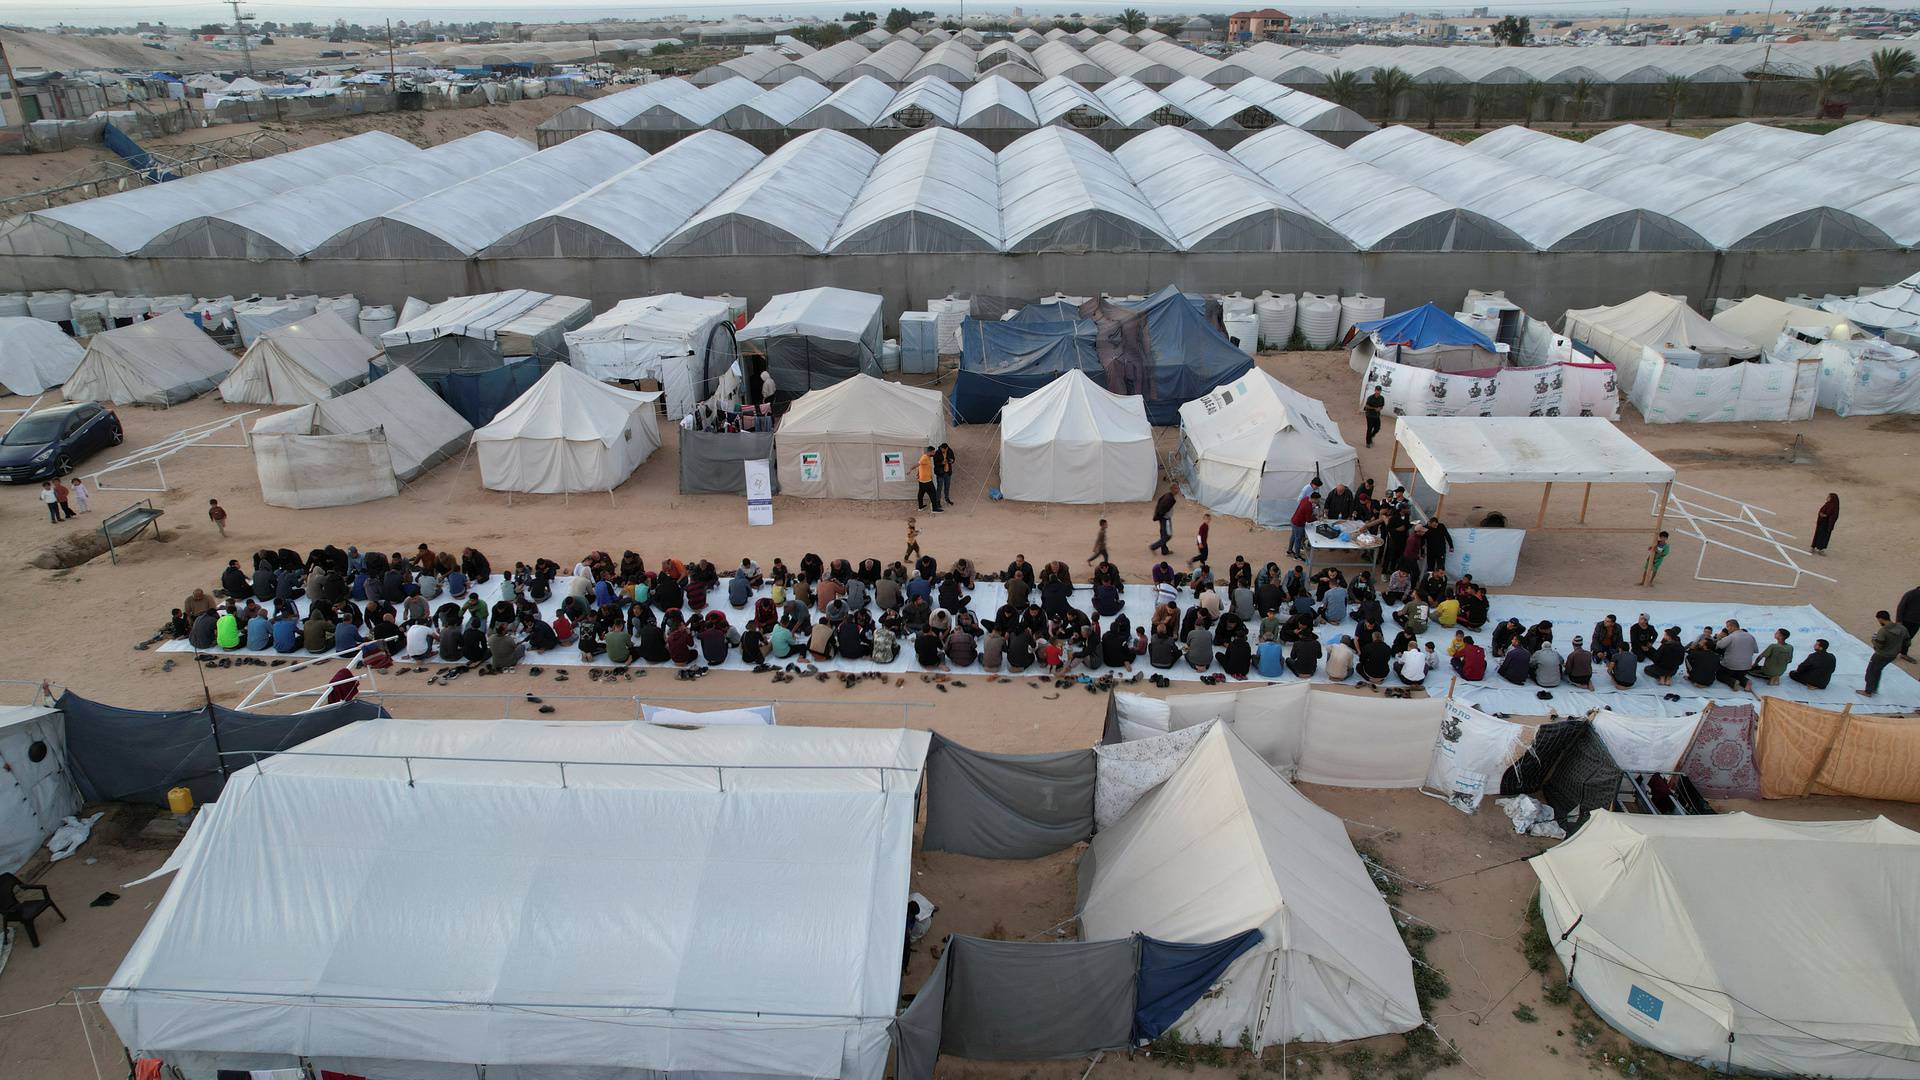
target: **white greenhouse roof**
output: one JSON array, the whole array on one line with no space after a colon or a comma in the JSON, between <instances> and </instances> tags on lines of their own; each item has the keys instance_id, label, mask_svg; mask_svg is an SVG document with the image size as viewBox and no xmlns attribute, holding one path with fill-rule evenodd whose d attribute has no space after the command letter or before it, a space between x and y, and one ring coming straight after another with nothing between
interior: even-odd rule
<instances>
[{"instance_id":1,"label":"white greenhouse roof","mask_svg":"<svg viewBox=\"0 0 1920 1080\"><path fill-rule=\"evenodd\" d=\"M1161 96L1178 106L1204 127L1222 129L1259 129L1273 124L1275 118L1263 108L1200 79L1189 76L1180 79L1160 90Z\"/></svg>"},{"instance_id":2,"label":"white greenhouse roof","mask_svg":"<svg viewBox=\"0 0 1920 1080\"><path fill-rule=\"evenodd\" d=\"M839 130L812 131L790 141L761 162L662 243L656 252L663 255L728 254L821 253L827 248L842 217L857 196L879 154Z\"/></svg>"},{"instance_id":3,"label":"white greenhouse roof","mask_svg":"<svg viewBox=\"0 0 1920 1080\"><path fill-rule=\"evenodd\" d=\"M1052 125L1020 137L999 153L1003 239L1006 250L1175 250L1179 246L1174 234L1110 154L1079 133Z\"/></svg>"},{"instance_id":4,"label":"white greenhouse roof","mask_svg":"<svg viewBox=\"0 0 1920 1080\"><path fill-rule=\"evenodd\" d=\"M1111 123L1109 108L1094 92L1072 80L1057 76L1048 79L1028 92L1038 123L1045 124L1060 122L1075 126L1067 119L1069 114L1082 109L1081 116L1100 118L1101 123L1092 126L1106 126Z\"/></svg>"},{"instance_id":5,"label":"white greenhouse roof","mask_svg":"<svg viewBox=\"0 0 1920 1080\"><path fill-rule=\"evenodd\" d=\"M1189 130L1164 126L1144 133L1121 146L1113 155L1187 251L1351 250L1351 241L1292 199L1280 193L1231 155Z\"/></svg>"},{"instance_id":6,"label":"white greenhouse roof","mask_svg":"<svg viewBox=\"0 0 1920 1080\"><path fill-rule=\"evenodd\" d=\"M967 89L962 98L957 126L987 128L1021 128L1038 126L1040 122L1028 92L1001 77L995 76L983 79Z\"/></svg>"},{"instance_id":7,"label":"white greenhouse roof","mask_svg":"<svg viewBox=\"0 0 1920 1080\"><path fill-rule=\"evenodd\" d=\"M1141 127L1152 126L1160 122L1155 114L1162 110L1168 110L1178 118L1186 117L1183 110L1140 82L1125 77L1112 80L1093 91L1107 107L1108 114L1122 127Z\"/></svg>"},{"instance_id":8,"label":"white greenhouse roof","mask_svg":"<svg viewBox=\"0 0 1920 1080\"><path fill-rule=\"evenodd\" d=\"M1403 416L1396 419L1396 441L1408 454L1424 481L1437 493L1447 494L1455 484L1490 483L1667 483L1676 477L1674 469L1637 444L1610 421L1595 417L1461 417Z\"/></svg>"},{"instance_id":9,"label":"white greenhouse roof","mask_svg":"<svg viewBox=\"0 0 1920 1080\"><path fill-rule=\"evenodd\" d=\"M946 128L934 128L911 135L878 159L860 192L838 226L829 248L835 252L880 253L999 251L1001 229L998 170L995 155L978 142Z\"/></svg>"},{"instance_id":10,"label":"white greenhouse roof","mask_svg":"<svg viewBox=\"0 0 1920 1080\"><path fill-rule=\"evenodd\" d=\"M831 89L807 76L786 81L760 93L728 111L721 119L727 129L786 128L831 95Z\"/></svg>"},{"instance_id":11,"label":"white greenhouse roof","mask_svg":"<svg viewBox=\"0 0 1920 1080\"><path fill-rule=\"evenodd\" d=\"M929 122L951 127L957 125L962 103L962 93L950 83L934 77L925 77L912 83L900 91L889 104L876 126L894 126L919 127Z\"/></svg>"},{"instance_id":12,"label":"white greenhouse roof","mask_svg":"<svg viewBox=\"0 0 1920 1080\"><path fill-rule=\"evenodd\" d=\"M847 83L795 121L792 126L800 128L863 128L872 126L885 114L895 95L894 91L884 83L871 77L861 77Z\"/></svg>"}]
</instances>

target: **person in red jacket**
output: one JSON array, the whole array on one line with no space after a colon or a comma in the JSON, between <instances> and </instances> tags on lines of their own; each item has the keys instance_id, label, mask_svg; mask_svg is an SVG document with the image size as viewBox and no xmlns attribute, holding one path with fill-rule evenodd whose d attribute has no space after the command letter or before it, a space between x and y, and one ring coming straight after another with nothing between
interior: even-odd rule
<instances>
[{"instance_id":1,"label":"person in red jacket","mask_svg":"<svg viewBox=\"0 0 1920 1080\"><path fill-rule=\"evenodd\" d=\"M1297 559L1305 559L1307 554L1307 527L1319 517L1320 494L1312 493L1300 499L1291 517L1292 532L1287 556Z\"/></svg>"},{"instance_id":2,"label":"person in red jacket","mask_svg":"<svg viewBox=\"0 0 1920 1080\"><path fill-rule=\"evenodd\" d=\"M1452 657L1452 666L1460 677L1468 681L1480 681L1486 674L1486 653L1470 636L1458 652Z\"/></svg>"}]
</instances>

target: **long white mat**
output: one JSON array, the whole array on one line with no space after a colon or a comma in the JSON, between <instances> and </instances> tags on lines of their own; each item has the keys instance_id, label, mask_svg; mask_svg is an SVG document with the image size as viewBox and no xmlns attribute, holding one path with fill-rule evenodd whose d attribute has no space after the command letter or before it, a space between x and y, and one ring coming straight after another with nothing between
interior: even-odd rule
<instances>
[{"instance_id":1,"label":"long white mat","mask_svg":"<svg viewBox=\"0 0 1920 1080\"><path fill-rule=\"evenodd\" d=\"M1920 709L1920 683L1895 663L1884 671L1879 696L1870 700L1857 695L1871 650L1811 605L1782 606L1501 595L1491 597L1489 628L1474 635L1484 647L1490 644L1490 626L1511 616L1528 625L1551 619L1556 627L1556 645L1565 653L1574 635L1589 636L1593 625L1610 612L1629 625L1644 611L1657 627L1679 626L1688 641L1704 626L1718 627L1732 617L1765 645L1777 627L1788 628L1797 659L1811 651L1815 638L1828 639L1838 667L1830 687L1818 691L1784 679L1779 686L1759 686L1760 693L1834 708L1851 702L1860 710ZM1459 692L1483 708L1515 714L1580 711L1574 702L1650 698L1623 710L1639 714L1696 711L1703 700L1734 701L1749 696L1721 687L1703 691L1678 679L1673 687L1662 687L1643 674L1633 689L1617 690L1601 673L1591 694L1563 686L1552 691L1552 700L1538 699L1537 688L1511 686L1490 671L1478 686L1461 683ZM890 664L831 660L817 663L820 671L920 673L909 642L902 642L900 655ZM1124 611L1135 627L1150 625L1153 593L1148 585L1125 586ZM971 594L970 609L989 621L1006 598L1003 584L983 581ZM602 657L588 663L569 645L530 656L526 663L550 666L613 666ZM722 610L736 627L743 624L753 604L738 610L727 605L724 585L709 597L711 609ZM1444 694L1454 675L1444 664L1425 683L1428 693ZM543 617L554 617L569 579L556 579L554 597L540 605ZM1195 680L1201 675L1182 661L1160 673L1172 679ZM1443 652L1454 631L1436 626L1422 638L1433 642ZM1341 627L1321 626L1318 631L1325 644L1353 631L1350 623ZM489 604L500 598L503 584L497 576L478 591ZM1074 596L1075 605L1090 610L1090 588L1082 584ZM175 640L160 647L160 652L192 652L186 640ZM750 670L752 666L738 661L737 651L721 670ZM221 655L279 656L271 651L253 652L217 650ZM1024 674L1043 677L1045 669L1035 666ZM1667 693L1682 697L1681 703L1665 702ZM976 666L955 673L985 674ZM1142 660L1134 670L1154 671ZM1323 668L1313 681L1327 683ZM305 599L296 602L304 619ZM806 663L797 654L787 661Z\"/></svg>"}]
</instances>

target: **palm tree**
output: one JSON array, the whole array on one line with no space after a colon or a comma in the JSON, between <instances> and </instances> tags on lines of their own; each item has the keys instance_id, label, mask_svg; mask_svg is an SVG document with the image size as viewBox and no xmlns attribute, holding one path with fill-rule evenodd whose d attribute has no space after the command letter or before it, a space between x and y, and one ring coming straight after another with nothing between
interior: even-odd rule
<instances>
[{"instance_id":1,"label":"palm tree","mask_svg":"<svg viewBox=\"0 0 1920 1080\"><path fill-rule=\"evenodd\" d=\"M1916 55L1906 48L1889 47L1875 50L1870 57L1871 79L1876 91L1876 103L1872 115L1880 115L1895 84L1913 74L1916 69Z\"/></svg>"},{"instance_id":2,"label":"palm tree","mask_svg":"<svg viewBox=\"0 0 1920 1080\"><path fill-rule=\"evenodd\" d=\"M1389 121L1393 118L1396 102L1412 87L1412 77L1406 72L1395 65L1375 70L1372 80L1374 93L1378 102L1382 119Z\"/></svg>"},{"instance_id":3,"label":"palm tree","mask_svg":"<svg viewBox=\"0 0 1920 1080\"><path fill-rule=\"evenodd\" d=\"M1690 95L1693 81L1692 77L1684 75L1668 75L1654 90L1655 97L1665 105L1665 128L1672 128L1675 116Z\"/></svg>"},{"instance_id":4,"label":"palm tree","mask_svg":"<svg viewBox=\"0 0 1920 1080\"><path fill-rule=\"evenodd\" d=\"M1439 115L1452 100L1457 88L1452 84L1431 82L1415 84L1414 90L1426 106L1427 120L1427 129L1431 131L1436 129Z\"/></svg>"},{"instance_id":5,"label":"palm tree","mask_svg":"<svg viewBox=\"0 0 1920 1080\"><path fill-rule=\"evenodd\" d=\"M1489 89L1477 86L1470 91L1468 99L1468 109L1473 128L1480 129L1487 113L1494 107L1494 95Z\"/></svg>"},{"instance_id":6,"label":"palm tree","mask_svg":"<svg viewBox=\"0 0 1920 1080\"><path fill-rule=\"evenodd\" d=\"M1523 126L1530 128L1539 105L1547 96L1548 86L1543 80L1530 79L1522 84L1520 91L1523 109Z\"/></svg>"},{"instance_id":7,"label":"palm tree","mask_svg":"<svg viewBox=\"0 0 1920 1080\"><path fill-rule=\"evenodd\" d=\"M1816 117L1822 115L1829 100L1847 93L1856 84L1856 77L1853 71L1846 66L1829 64L1816 67L1806 83L1814 98L1814 113Z\"/></svg>"},{"instance_id":8,"label":"palm tree","mask_svg":"<svg viewBox=\"0 0 1920 1080\"><path fill-rule=\"evenodd\" d=\"M1119 15L1119 26L1130 34L1137 34L1148 26L1147 16L1139 10L1134 8L1126 8Z\"/></svg>"},{"instance_id":9,"label":"palm tree","mask_svg":"<svg viewBox=\"0 0 1920 1080\"><path fill-rule=\"evenodd\" d=\"M1570 84L1567 99L1570 106L1570 114L1571 126L1577 130L1589 104L1598 88L1597 80L1589 78L1581 78Z\"/></svg>"},{"instance_id":10,"label":"palm tree","mask_svg":"<svg viewBox=\"0 0 1920 1080\"><path fill-rule=\"evenodd\" d=\"M1350 108L1361 96L1361 84L1357 73L1336 68L1328 74L1324 90L1325 96L1339 106Z\"/></svg>"}]
</instances>

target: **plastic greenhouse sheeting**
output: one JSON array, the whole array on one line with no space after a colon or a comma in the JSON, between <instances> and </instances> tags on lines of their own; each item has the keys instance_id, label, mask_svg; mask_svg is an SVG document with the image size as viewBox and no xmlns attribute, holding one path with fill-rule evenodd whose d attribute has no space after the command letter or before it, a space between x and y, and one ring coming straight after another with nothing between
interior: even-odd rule
<instances>
[{"instance_id":1,"label":"plastic greenhouse sheeting","mask_svg":"<svg viewBox=\"0 0 1920 1080\"><path fill-rule=\"evenodd\" d=\"M0 385L10 394L25 396L37 395L66 382L80 363L87 350L52 322L27 316L0 318Z\"/></svg>"},{"instance_id":2,"label":"plastic greenhouse sheeting","mask_svg":"<svg viewBox=\"0 0 1920 1080\"><path fill-rule=\"evenodd\" d=\"M1001 415L1000 486L1005 497L1011 500L1068 503L1150 501L1155 495L1159 467L1152 429L1139 395L1117 396L1099 387L1081 370L1073 367L1033 394L1008 401Z\"/></svg>"},{"instance_id":3,"label":"plastic greenhouse sheeting","mask_svg":"<svg viewBox=\"0 0 1920 1080\"><path fill-rule=\"evenodd\" d=\"M1164 126L1134 137L1113 154L1178 240L1182 251L1243 251L1350 250L1353 245L1349 239L1251 171L1244 163L1190 130Z\"/></svg>"},{"instance_id":4,"label":"plastic greenhouse sheeting","mask_svg":"<svg viewBox=\"0 0 1920 1080\"><path fill-rule=\"evenodd\" d=\"M361 1076L451 1074L456 1066L543 1076L649 1071L765 1078L803 1076L880 1080L898 995L918 777L928 737L925 732L717 725L685 730L649 724L375 720L339 729L229 781L216 818L111 980L102 1006L126 1045L153 1056L283 1054L338 1072L349 1061ZM313 910L352 912L351 918L314 919Z\"/></svg>"},{"instance_id":5,"label":"plastic greenhouse sheeting","mask_svg":"<svg viewBox=\"0 0 1920 1080\"><path fill-rule=\"evenodd\" d=\"M952 394L954 414L965 422L990 422L1008 401L1043 387L1065 370L1079 369L1110 393L1142 396L1149 421L1158 427L1177 423L1183 406L1222 382L1239 377L1253 364L1209 318L1206 301L1168 286L1139 302L1091 300L1060 321L1045 321L1070 311L1063 305L1032 305L1012 320L989 321L970 319L962 324L962 358Z\"/></svg>"},{"instance_id":6,"label":"plastic greenhouse sheeting","mask_svg":"<svg viewBox=\"0 0 1920 1080\"><path fill-rule=\"evenodd\" d=\"M927 757L927 807L921 849L1000 859L1029 859L1051 854L1092 836L1094 825L1095 757L1093 749L1026 755L995 754L971 750L935 733Z\"/></svg>"},{"instance_id":7,"label":"plastic greenhouse sheeting","mask_svg":"<svg viewBox=\"0 0 1920 1080\"><path fill-rule=\"evenodd\" d=\"M1825 341L1819 347L1820 366L1818 404L1841 416L1920 413L1920 357L1914 351L1876 339L1858 339L1841 342Z\"/></svg>"},{"instance_id":8,"label":"plastic greenhouse sheeting","mask_svg":"<svg viewBox=\"0 0 1920 1080\"><path fill-rule=\"evenodd\" d=\"M878 373L881 344L883 299L880 295L829 287L776 295L739 331L738 339L743 352L764 357L780 395L789 398L834 385L858 373Z\"/></svg>"},{"instance_id":9,"label":"plastic greenhouse sheeting","mask_svg":"<svg viewBox=\"0 0 1920 1080\"><path fill-rule=\"evenodd\" d=\"M657 247L657 255L722 255L821 254L828 248L838 224L854 201L880 155L842 131L822 130L809 132L784 144L734 183Z\"/></svg>"},{"instance_id":10,"label":"plastic greenhouse sheeting","mask_svg":"<svg viewBox=\"0 0 1920 1080\"><path fill-rule=\"evenodd\" d=\"M1442 372L1375 358L1369 361L1361 384L1359 401L1378 390L1386 400L1386 412L1393 416L1599 417L1610 420L1620 420L1617 371L1612 364L1564 364Z\"/></svg>"},{"instance_id":11,"label":"plastic greenhouse sheeting","mask_svg":"<svg viewBox=\"0 0 1920 1080\"><path fill-rule=\"evenodd\" d=\"M270 755L296 746L343 725L385 716L384 708L365 701L349 701L310 712L286 715L248 713L217 706L158 711L125 708L85 699L68 690L57 703L65 719L68 765L85 802L115 801L165 806L169 788L186 785L200 804L218 799L229 774L253 764L251 756L221 758L220 753Z\"/></svg>"},{"instance_id":12,"label":"plastic greenhouse sheeting","mask_svg":"<svg viewBox=\"0 0 1920 1080\"><path fill-rule=\"evenodd\" d=\"M555 364L526 391L473 434L484 487L494 490L540 493L612 491L661 445L655 413L661 393L629 391L608 385L565 364Z\"/></svg>"},{"instance_id":13,"label":"plastic greenhouse sheeting","mask_svg":"<svg viewBox=\"0 0 1920 1080\"><path fill-rule=\"evenodd\" d=\"M340 394L368 377L368 363L380 350L331 310L322 310L292 323L266 330L248 348L231 374L219 385L222 399L231 403L286 405L308 404Z\"/></svg>"},{"instance_id":14,"label":"plastic greenhouse sheeting","mask_svg":"<svg viewBox=\"0 0 1920 1080\"><path fill-rule=\"evenodd\" d=\"M180 312L169 312L148 320L93 335L80 362L64 384L63 393L68 401L94 400L123 404L170 405L185 401L214 388L235 368L235 357L221 349L199 326Z\"/></svg>"},{"instance_id":15,"label":"plastic greenhouse sheeting","mask_svg":"<svg viewBox=\"0 0 1920 1080\"><path fill-rule=\"evenodd\" d=\"M932 128L908 137L879 158L836 229L829 247L836 253L885 253L998 252L1000 245L1001 223L998 170L994 154L976 141L946 128Z\"/></svg>"},{"instance_id":16,"label":"plastic greenhouse sheeting","mask_svg":"<svg viewBox=\"0 0 1920 1080\"><path fill-rule=\"evenodd\" d=\"M1054 125L1025 134L999 152L1003 251L1172 251L1180 249L1174 233L1111 154L1080 133Z\"/></svg>"},{"instance_id":17,"label":"plastic greenhouse sheeting","mask_svg":"<svg viewBox=\"0 0 1920 1080\"><path fill-rule=\"evenodd\" d=\"M1855 297L1829 301L1822 304L1823 308L1862 326L1881 331L1910 331L1920 326L1920 272L1886 288L1861 294Z\"/></svg>"},{"instance_id":18,"label":"plastic greenhouse sheeting","mask_svg":"<svg viewBox=\"0 0 1920 1080\"><path fill-rule=\"evenodd\" d=\"M775 436L770 432L738 433L730 434L695 430L683 425L678 431L679 489L681 494L746 494L744 461L763 460L776 465ZM780 492L778 468L769 468L769 476L774 494Z\"/></svg>"},{"instance_id":19,"label":"plastic greenhouse sheeting","mask_svg":"<svg viewBox=\"0 0 1920 1080\"><path fill-rule=\"evenodd\" d=\"M723 374L736 363L738 353L730 309L726 302L671 293L624 300L583 326L564 335L572 366L593 378L610 381L657 380L664 391L668 418L678 421L712 393Z\"/></svg>"}]
</instances>

